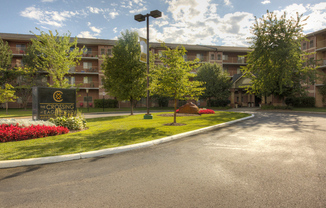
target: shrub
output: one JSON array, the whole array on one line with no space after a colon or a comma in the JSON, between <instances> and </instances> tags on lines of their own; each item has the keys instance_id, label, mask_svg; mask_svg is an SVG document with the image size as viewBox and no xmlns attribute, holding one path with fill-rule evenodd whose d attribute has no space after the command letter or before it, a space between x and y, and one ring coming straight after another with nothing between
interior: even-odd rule
<instances>
[{"instance_id":1,"label":"shrub","mask_svg":"<svg viewBox=\"0 0 326 208\"><path fill-rule=\"evenodd\" d=\"M104 108L117 108L118 106L118 100L112 99L104 99ZM103 108L103 99L96 99L95 98L94 103L95 108Z\"/></svg>"},{"instance_id":2,"label":"shrub","mask_svg":"<svg viewBox=\"0 0 326 208\"><path fill-rule=\"evenodd\" d=\"M224 107L228 105L228 103L229 105L231 101L229 100L215 99L217 100L208 100L208 106L213 107Z\"/></svg>"},{"instance_id":3,"label":"shrub","mask_svg":"<svg viewBox=\"0 0 326 208\"><path fill-rule=\"evenodd\" d=\"M64 127L51 126L39 125L32 125L27 127L19 126L19 124L13 125L5 124L1 124L0 127L0 142L18 141L23 140L38 138L63 134L65 134L69 132L68 128Z\"/></svg>"},{"instance_id":4,"label":"shrub","mask_svg":"<svg viewBox=\"0 0 326 208\"><path fill-rule=\"evenodd\" d=\"M286 105L296 107L315 107L315 98L313 97L288 97L290 98L286 98L285 101Z\"/></svg>"},{"instance_id":5,"label":"shrub","mask_svg":"<svg viewBox=\"0 0 326 208\"><path fill-rule=\"evenodd\" d=\"M71 130L79 130L84 129L87 127L87 123L86 120L83 115L79 112L78 111L76 116L68 116L64 115L62 116L58 116L55 118L50 118L48 121L55 124L56 126L60 126L65 127Z\"/></svg>"},{"instance_id":6,"label":"shrub","mask_svg":"<svg viewBox=\"0 0 326 208\"><path fill-rule=\"evenodd\" d=\"M159 107L168 107L169 102L169 98L165 97L161 97L157 98L157 100Z\"/></svg>"},{"instance_id":7,"label":"shrub","mask_svg":"<svg viewBox=\"0 0 326 208\"><path fill-rule=\"evenodd\" d=\"M83 102L81 102L80 105L80 107L83 107Z\"/></svg>"},{"instance_id":8,"label":"shrub","mask_svg":"<svg viewBox=\"0 0 326 208\"><path fill-rule=\"evenodd\" d=\"M268 105L265 105L261 106L261 109L264 110L269 110L280 109L287 110L291 110L294 108L291 106L280 106Z\"/></svg>"}]
</instances>

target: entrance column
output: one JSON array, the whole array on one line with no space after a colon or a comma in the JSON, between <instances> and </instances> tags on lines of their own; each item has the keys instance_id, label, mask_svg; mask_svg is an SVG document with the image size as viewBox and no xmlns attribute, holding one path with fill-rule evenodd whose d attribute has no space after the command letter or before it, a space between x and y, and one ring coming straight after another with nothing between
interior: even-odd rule
<instances>
[{"instance_id":1,"label":"entrance column","mask_svg":"<svg viewBox=\"0 0 326 208\"><path fill-rule=\"evenodd\" d=\"M248 93L248 100L247 104L248 103L247 105L248 107L250 102L251 105L251 94ZM249 106L251 107L252 107L254 106Z\"/></svg>"},{"instance_id":2,"label":"entrance column","mask_svg":"<svg viewBox=\"0 0 326 208\"><path fill-rule=\"evenodd\" d=\"M235 93L234 94L235 90L236 89L232 88L230 89L231 93L231 103L230 104L233 109L235 107L234 103L234 99Z\"/></svg>"}]
</instances>

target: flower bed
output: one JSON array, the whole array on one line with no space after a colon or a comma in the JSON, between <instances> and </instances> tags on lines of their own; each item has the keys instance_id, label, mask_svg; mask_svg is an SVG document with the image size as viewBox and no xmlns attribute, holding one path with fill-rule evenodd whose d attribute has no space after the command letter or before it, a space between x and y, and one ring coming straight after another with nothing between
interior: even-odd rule
<instances>
[{"instance_id":1,"label":"flower bed","mask_svg":"<svg viewBox=\"0 0 326 208\"><path fill-rule=\"evenodd\" d=\"M18 141L23 140L38 138L63 134L65 134L69 132L68 128L59 126L54 126L36 125L32 125L27 127L23 126L22 126L17 123L16 125L2 124L0 126L0 142Z\"/></svg>"},{"instance_id":2,"label":"flower bed","mask_svg":"<svg viewBox=\"0 0 326 208\"><path fill-rule=\"evenodd\" d=\"M199 114L215 114L215 112L213 110L204 108L205 109L200 108L202 109L199 109ZM176 113L179 113L179 109L178 110L177 108Z\"/></svg>"},{"instance_id":3,"label":"flower bed","mask_svg":"<svg viewBox=\"0 0 326 208\"><path fill-rule=\"evenodd\" d=\"M199 112L199 114L215 114L215 112L213 110L209 109L200 109Z\"/></svg>"}]
</instances>

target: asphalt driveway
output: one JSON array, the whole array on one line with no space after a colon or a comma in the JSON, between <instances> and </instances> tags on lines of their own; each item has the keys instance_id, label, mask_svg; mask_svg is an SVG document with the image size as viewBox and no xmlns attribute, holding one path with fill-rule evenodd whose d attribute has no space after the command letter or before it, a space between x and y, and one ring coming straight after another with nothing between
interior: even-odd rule
<instances>
[{"instance_id":1,"label":"asphalt driveway","mask_svg":"<svg viewBox=\"0 0 326 208\"><path fill-rule=\"evenodd\" d=\"M326 115L299 113L273 113L255 112L255 118L214 131L151 147L108 156L53 164L13 168L9 169L0 169L0 207L326 207Z\"/></svg>"}]
</instances>

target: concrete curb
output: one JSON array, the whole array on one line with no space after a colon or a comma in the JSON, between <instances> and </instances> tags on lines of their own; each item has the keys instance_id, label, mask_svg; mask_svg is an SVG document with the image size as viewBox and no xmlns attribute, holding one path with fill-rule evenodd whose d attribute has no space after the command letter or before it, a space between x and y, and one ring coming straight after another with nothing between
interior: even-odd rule
<instances>
[{"instance_id":1,"label":"concrete curb","mask_svg":"<svg viewBox=\"0 0 326 208\"><path fill-rule=\"evenodd\" d=\"M251 114L253 115L247 117L224 123L199 129L192 131L183 133L146 142L118 147L93 151L81 153L72 154L68 155L54 156L38 158L25 159L15 160L0 161L0 169L7 168L32 165L38 165L42 164L62 162L66 161L96 157L128 151L136 149L143 148L164 143L178 139L184 138L190 136L220 128L245 120L253 118L255 114Z\"/></svg>"}]
</instances>

